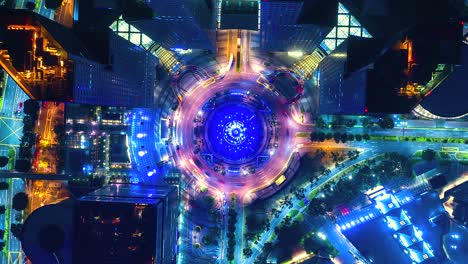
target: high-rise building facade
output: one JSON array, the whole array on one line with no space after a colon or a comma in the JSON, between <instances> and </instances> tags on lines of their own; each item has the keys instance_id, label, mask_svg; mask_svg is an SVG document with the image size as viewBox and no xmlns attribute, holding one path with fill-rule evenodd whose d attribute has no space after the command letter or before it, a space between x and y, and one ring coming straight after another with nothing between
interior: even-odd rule
<instances>
[{"instance_id":1,"label":"high-rise building facade","mask_svg":"<svg viewBox=\"0 0 468 264\"><path fill-rule=\"evenodd\" d=\"M108 261L115 261L110 263L154 263L159 264L174 263L176 254L176 240L178 197L177 188L172 186L165 186L149 187L149 186L117 184L104 187L79 199L75 209L74 242L74 263L109 263Z\"/></svg>"},{"instance_id":2,"label":"high-rise building facade","mask_svg":"<svg viewBox=\"0 0 468 264\"><path fill-rule=\"evenodd\" d=\"M213 1L181 0L161 0L159 1L147 1L147 5L153 10L154 16L149 19L133 19L129 18L128 22L146 34L152 39L167 49L175 48L184 49L193 49L214 50L214 39L211 38L211 30L215 30L215 7Z\"/></svg>"},{"instance_id":3,"label":"high-rise building facade","mask_svg":"<svg viewBox=\"0 0 468 264\"><path fill-rule=\"evenodd\" d=\"M97 105L140 107L150 107L154 105L154 98L153 93L156 75L156 67L158 60L155 56L140 47L136 47L131 43L115 34L111 32L106 32L109 36L109 64L105 65L73 54L70 56L75 65L74 72L74 77L73 98L76 103L83 103Z\"/></svg>"},{"instance_id":4,"label":"high-rise building facade","mask_svg":"<svg viewBox=\"0 0 468 264\"><path fill-rule=\"evenodd\" d=\"M375 39L352 36L341 43L336 49L320 62L318 69L318 75L320 94L319 113L324 114L354 114L377 113L409 113L419 103L435 89L453 72L456 65L460 64L462 41L462 35L461 24L454 22L443 22L438 24L431 24L430 31L428 25L415 26L402 33L399 39L386 41L382 39ZM430 42L424 41L431 38Z\"/></svg>"},{"instance_id":5,"label":"high-rise building facade","mask_svg":"<svg viewBox=\"0 0 468 264\"><path fill-rule=\"evenodd\" d=\"M4 33L4 40L1 44L0 49L3 55L0 59L0 64L28 95L31 99L43 100L66 101L86 104L137 107L153 107L153 92L156 73L157 58L149 52L119 37L108 29L102 32L86 33L78 33L40 15L24 10L1 10L0 25Z\"/></svg>"},{"instance_id":6,"label":"high-rise building facade","mask_svg":"<svg viewBox=\"0 0 468 264\"><path fill-rule=\"evenodd\" d=\"M314 50L334 25L335 21L331 22L322 20L319 18L324 17L332 11L336 12L337 1L313 1L289 0L275 0L271 1L262 1L260 4L260 45L262 49L269 51L301 51L308 54ZM316 11L319 9L323 12L321 14ZM315 17L313 20L309 17Z\"/></svg>"},{"instance_id":7,"label":"high-rise building facade","mask_svg":"<svg viewBox=\"0 0 468 264\"><path fill-rule=\"evenodd\" d=\"M179 197L177 186L147 186L124 184L111 184L77 199L69 199L56 204L44 206L36 210L25 221L23 234L22 247L25 253L31 261L39 263L46 263L54 261L65 264L106 263L123 264L136 263L172 264L176 262L177 246L177 225ZM54 254L49 253L52 249Z\"/></svg>"},{"instance_id":8,"label":"high-rise building facade","mask_svg":"<svg viewBox=\"0 0 468 264\"><path fill-rule=\"evenodd\" d=\"M224 1L220 1L220 20L219 29L239 29L254 30L258 30L259 0L226 0Z\"/></svg>"}]
</instances>

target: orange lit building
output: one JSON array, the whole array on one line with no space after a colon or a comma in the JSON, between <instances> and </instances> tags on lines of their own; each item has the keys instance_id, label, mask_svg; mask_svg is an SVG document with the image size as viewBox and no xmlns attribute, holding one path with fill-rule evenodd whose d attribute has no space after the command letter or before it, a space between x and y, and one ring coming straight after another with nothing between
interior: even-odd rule
<instances>
[{"instance_id":1,"label":"orange lit building","mask_svg":"<svg viewBox=\"0 0 468 264\"><path fill-rule=\"evenodd\" d=\"M156 74L154 69L158 62L155 56L125 40L109 30L100 32L76 32L38 14L24 10L9 10L5 9L0 11L0 30L4 33L3 38L0 42L0 65L26 93L30 98L38 100L63 101L99 105L152 107L153 103L153 89Z\"/></svg>"}]
</instances>

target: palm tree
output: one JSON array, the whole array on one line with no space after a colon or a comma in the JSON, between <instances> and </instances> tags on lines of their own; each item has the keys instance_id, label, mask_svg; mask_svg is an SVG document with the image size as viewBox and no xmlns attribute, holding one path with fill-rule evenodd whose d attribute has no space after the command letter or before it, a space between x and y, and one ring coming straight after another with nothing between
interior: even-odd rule
<instances>
[{"instance_id":1,"label":"palm tree","mask_svg":"<svg viewBox=\"0 0 468 264\"><path fill-rule=\"evenodd\" d=\"M8 158L4 156L0 156L0 167L3 167L7 165L9 161L9 160Z\"/></svg>"}]
</instances>

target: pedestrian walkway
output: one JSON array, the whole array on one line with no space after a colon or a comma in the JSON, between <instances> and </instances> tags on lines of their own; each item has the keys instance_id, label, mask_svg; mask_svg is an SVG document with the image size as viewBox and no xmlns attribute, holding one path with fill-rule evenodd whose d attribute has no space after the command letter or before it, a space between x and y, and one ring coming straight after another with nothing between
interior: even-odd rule
<instances>
[{"instance_id":1,"label":"pedestrian walkway","mask_svg":"<svg viewBox=\"0 0 468 264\"><path fill-rule=\"evenodd\" d=\"M340 217L336 220L336 223L341 231L343 231L349 229L366 222L376 218L380 216L381 214L380 212L375 206L371 205L359 210L355 210L350 212L347 214Z\"/></svg>"}]
</instances>

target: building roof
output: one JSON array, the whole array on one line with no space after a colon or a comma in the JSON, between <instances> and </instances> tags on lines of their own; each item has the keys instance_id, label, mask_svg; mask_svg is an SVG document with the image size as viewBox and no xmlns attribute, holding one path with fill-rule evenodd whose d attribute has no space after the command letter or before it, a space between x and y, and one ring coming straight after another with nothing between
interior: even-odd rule
<instances>
[{"instance_id":1,"label":"building roof","mask_svg":"<svg viewBox=\"0 0 468 264\"><path fill-rule=\"evenodd\" d=\"M457 202L464 203L468 204L468 181L462 184L455 187L447 191L445 195L447 197L449 196L453 196Z\"/></svg>"},{"instance_id":2,"label":"building roof","mask_svg":"<svg viewBox=\"0 0 468 264\"><path fill-rule=\"evenodd\" d=\"M63 261L62 263L71 263L72 253L71 249L73 241L73 235L71 231L72 227L72 218L74 202L70 199L56 204L52 204L41 207L33 211L24 222L22 235L24 239L21 240L21 247L30 260L35 262L50 263L56 262L53 255L45 250L41 245L40 238L42 230L48 230L51 226L56 227L61 227L65 238L61 247L55 251L57 257Z\"/></svg>"},{"instance_id":3,"label":"building roof","mask_svg":"<svg viewBox=\"0 0 468 264\"><path fill-rule=\"evenodd\" d=\"M176 189L176 187L172 186L161 185L153 186L142 185L130 184L111 184L97 190L93 192L82 198L83 199L90 199L98 197L130 197L134 198L157 199L163 198Z\"/></svg>"},{"instance_id":4,"label":"building roof","mask_svg":"<svg viewBox=\"0 0 468 264\"><path fill-rule=\"evenodd\" d=\"M444 174L440 174L431 178L429 181L433 189L437 189L442 187L446 185L447 184L447 180L445 178Z\"/></svg>"},{"instance_id":5,"label":"building roof","mask_svg":"<svg viewBox=\"0 0 468 264\"><path fill-rule=\"evenodd\" d=\"M153 263L156 254L157 246L157 227L158 219L164 216L159 212L154 204L150 204L140 200L133 203L117 202L110 203L98 201L84 201L80 200L76 209L74 218L75 220L74 230L75 234L73 245L73 263L80 263Z\"/></svg>"},{"instance_id":6,"label":"building roof","mask_svg":"<svg viewBox=\"0 0 468 264\"><path fill-rule=\"evenodd\" d=\"M430 171L436 168L437 166L437 161L435 160L431 160L433 161L426 161L413 166L413 170L416 175L417 176L421 175Z\"/></svg>"},{"instance_id":7,"label":"building roof","mask_svg":"<svg viewBox=\"0 0 468 264\"><path fill-rule=\"evenodd\" d=\"M304 3L303 5L297 21L298 24L312 24L320 26L330 27L331 28L337 25L336 11L338 8L338 1L334 0L329 0L325 1L319 0L309 0L303 1Z\"/></svg>"},{"instance_id":8,"label":"building roof","mask_svg":"<svg viewBox=\"0 0 468 264\"><path fill-rule=\"evenodd\" d=\"M403 209L397 208L399 209L392 210L388 212L385 216L387 223L390 227L396 231L401 229L402 228L411 224L410 220L406 214Z\"/></svg>"},{"instance_id":9,"label":"building roof","mask_svg":"<svg viewBox=\"0 0 468 264\"><path fill-rule=\"evenodd\" d=\"M329 258L328 258L320 256L315 256L310 259L303 262L301 263L304 264L330 264L335 263Z\"/></svg>"},{"instance_id":10,"label":"building roof","mask_svg":"<svg viewBox=\"0 0 468 264\"><path fill-rule=\"evenodd\" d=\"M429 4L424 0L381 0L377 1L361 0L341 0L340 2L346 6L350 11L368 30L373 36L386 38L391 37L396 33L401 31L413 25L423 23L427 23L444 20L459 13L461 9L449 2L454 2L456 1L434 0Z\"/></svg>"},{"instance_id":11,"label":"building roof","mask_svg":"<svg viewBox=\"0 0 468 264\"><path fill-rule=\"evenodd\" d=\"M96 61L103 62L103 51L108 50L108 45L107 34L109 34L110 30L106 28L107 32L94 32L94 34L81 32L79 35L74 31L62 25L39 14L25 9L10 9L0 8L0 22L7 24L22 24L37 23L44 27L51 37L65 50L69 53L82 57ZM100 40L96 42L96 36L99 36ZM105 49L101 47L105 45Z\"/></svg>"},{"instance_id":12,"label":"building roof","mask_svg":"<svg viewBox=\"0 0 468 264\"><path fill-rule=\"evenodd\" d=\"M375 198L376 206L382 214L386 214L390 211L397 208L400 208L400 206L394 195L390 194L385 194Z\"/></svg>"},{"instance_id":13,"label":"building roof","mask_svg":"<svg viewBox=\"0 0 468 264\"><path fill-rule=\"evenodd\" d=\"M78 37L75 33L68 28L54 21L40 15L34 12L31 13L51 35L67 52L89 58L91 57L91 53L89 52L87 48L84 44Z\"/></svg>"},{"instance_id":14,"label":"building roof","mask_svg":"<svg viewBox=\"0 0 468 264\"><path fill-rule=\"evenodd\" d=\"M468 105L465 99L468 98L468 89L463 85L459 85L465 82L468 75L468 44L464 44L462 48L462 65L455 67L453 72L428 96L422 101L421 106L434 115L442 117L456 117L468 114Z\"/></svg>"},{"instance_id":15,"label":"building roof","mask_svg":"<svg viewBox=\"0 0 468 264\"><path fill-rule=\"evenodd\" d=\"M409 247L408 248L409 254L411 258L414 262L419 263L423 262L427 259L434 257L434 255L430 247L426 242L422 241L415 243Z\"/></svg>"},{"instance_id":16,"label":"building roof","mask_svg":"<svg viewBox=\"0 0 468 264\"><path fill-rule=\"evenodd\" d=\"M409 225L402 228L397 233L400 240L400 243L405 247L407 247L419 242L423 240L420 234L415 228L413 225Z\"/></svg>"}]
</instances>

